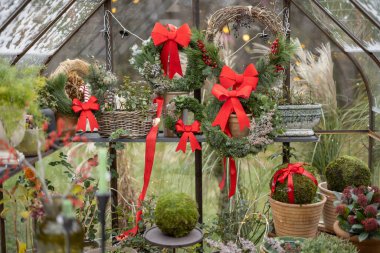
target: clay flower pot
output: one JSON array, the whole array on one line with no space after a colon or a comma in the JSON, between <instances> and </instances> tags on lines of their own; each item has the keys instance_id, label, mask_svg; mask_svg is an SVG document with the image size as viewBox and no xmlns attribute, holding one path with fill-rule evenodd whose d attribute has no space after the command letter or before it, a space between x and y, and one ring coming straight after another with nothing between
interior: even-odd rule
<instances>
[{"instance_id":1,"label":"clay flower pot","mask_svg":"<svg viewBox=\"0 0 380 253\"><path fill-rule=\"evenodd\" d=\"M308 238L315 237L318 229L318 224L322 213L323 207L326 201L326 197L320 194L319 194L321 201L316 203L308 204L292 204L280 202L275 200L270 197L269 201L271 207L275 230L277 236L288 236L303 237Z\"/></svg>"},{"instance_id":2,"label":"clay flower pot","mask_svg":"<svg viewBox=\"0 0 380 253\"><path fill-rule=\"evenodd\" d=\"M356 235L352 236L347 232L340 228L338 220L337 222L336 220L333 226L334 231L338 237L349 240L352 243L358 248L359 252L360 253L380 253L380 240L376 239L368 239L361 242L359 242L359 237Z\"/></svg>"},{"instance_id":3,"label":"clay flower pot","mask_svg":"<svg viewBox=\"0 0 380 253\"><path fill-rule=\"evenodd\" d=\"M328 190L327 187L327 182L323 182L318 185L318 186L321 193L325 196L326 196L327 200L323 208L323 219L325 228L328 232L333 233L334 233L334 231L333 227L336 220L337 215L335 209L334 203L337 199L333 191Z\"/></svg>"},{"instance_id":4,"label":"clay flower pot","mask_svg":"<svg viewBox=\"0 0 380 253\"><path fill-rule=\"evenodd\" d=\"M231 114L229 117L228 124L232 137L238 138L245 137L249 135L249 128L244 128L241 132L238 119L236 115L237 114ZM247 114L247 117L250 118L252 117L252 114Z\"/></svg>"},{"instance_id":5,"label":"clay flower pot","mask_svg":"<svg viewBox=\"0 0 380 253\"><path fill-rule=\"evenodd\" d=\"M61 114L62 113L57 113L55 116L56 120L57 130L61 130L63 136L67 133L71 134L70 135L70 136L74 136L76 133L76 126L78 121L78 117L73 116L69 116Z\"/></svg>"},{"instance_id":6,"label":"clay flower pot","mask_svg":"<svg viewBox=\"0 0 380 253\"><path fill-rule=\"evenodd\" d=\"M167 106L171 100L179 96L188 96L189 94L188 92L180 91L175 91L171 92L166 92L164 95L164 102L163 109L164 117L166 116L167 110L166 111ZM164 126L163 132L165 137L177 137L177 136L172 130L168 129ZM184 112L183 119L184 122L187 122L187 116L186 112Z\"/></svg>"}]
</instances>

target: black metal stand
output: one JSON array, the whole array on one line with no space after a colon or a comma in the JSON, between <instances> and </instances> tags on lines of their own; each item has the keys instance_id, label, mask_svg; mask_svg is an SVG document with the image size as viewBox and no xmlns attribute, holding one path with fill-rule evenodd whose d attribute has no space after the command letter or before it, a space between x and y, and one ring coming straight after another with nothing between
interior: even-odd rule
<instances>
[{"instance_id":1,"label":"black metal stand","mask_svg":"<svg viewBox=\"0 0 380 253\"><path fill-rule=\"evenodd\" d=\"M98 207L99 215L99 219L101 226L101 252L104 253L105 253L106 238L105 233L105 228L106 224L105 219L105 213L108 201L110 197L110 196L109 192L108 194L97 194Z\"/></svg>"}]
</instances>

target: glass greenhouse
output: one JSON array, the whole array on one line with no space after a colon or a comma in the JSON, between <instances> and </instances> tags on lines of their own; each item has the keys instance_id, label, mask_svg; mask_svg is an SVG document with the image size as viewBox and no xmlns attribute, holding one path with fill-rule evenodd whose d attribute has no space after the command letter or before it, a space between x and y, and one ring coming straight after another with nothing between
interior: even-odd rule
<instances>
[{"instance_id":1,"label":"glass greenhouse","mask_svg":"<svg viewBox=\"0 0 380 253\"><path fill-rule=\"evenodd\" d=\"M176 252L380 252L380 174L380 58L380 0L155 0L0 0L0 252ZM307 118L293 128L286 124L288 115ZM367 240L377 244L369 251L362 247ZM247 117L247 134L243 135L243 119ZM284 110L303 105L296 113ZM17 128L22 116L22 132ZM297 211L292 211L289 206L297 206ZM334 189L333 180L340 186ZM309 200L308 191L313 192Z\"/></svg>"}]
</instances>

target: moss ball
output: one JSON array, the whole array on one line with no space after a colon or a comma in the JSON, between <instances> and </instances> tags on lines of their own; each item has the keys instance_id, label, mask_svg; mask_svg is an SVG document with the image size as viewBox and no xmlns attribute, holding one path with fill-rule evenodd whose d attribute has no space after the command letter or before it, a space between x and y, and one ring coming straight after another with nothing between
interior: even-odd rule
<instances>
[{"instance_id":1,"label":"moss ball","mask_svg":"<svg viewBox=\"0 0 380 253\"><path fill-rule=\"evenodd\" d=\"M165 234L174 237L181 237L185 236L191 232L195 227L197 223L199 215L196 202L189 196L183 193L169 193L162 196L158 199L157 204L155 210L155 222L159 229Z\"/></svg>"},{"instance_id":2,"label":"moss ball","mask_svg":"<svg viewBox=\"0 0 380 253\"><path fill-rule=\"evenodd\" d=\"M333 161L329 163L325 169L325 176L327 181L327 185L328 189L333 191L342 192L346 186L353 186L357 187L363 185L367 186L371 184L371 174L369 169L367 165L361 160L355 157L349 156L342 156Z\"/></svg>"},{"instance_id":3,"label":"moss ball","mask_svg":"<svg viewBox=\"0 0 380 253\"><path fill-rule=\"evenodd\" d=\"M299 174L293 174L294 194L294 204L308 204L312 203L315 197L316 197L317 187L311 179L303 175ZM280 202L289 203L288 194L288 178L283 183L277 182L275 190L273 194L272 193L272 198ZM307 165L302 166L312 174L316 170L314 167ZM287 164L281 168L279 169L286 168ZM272 183L273 177L271 181Z\"/></svg>"}]
</instances>

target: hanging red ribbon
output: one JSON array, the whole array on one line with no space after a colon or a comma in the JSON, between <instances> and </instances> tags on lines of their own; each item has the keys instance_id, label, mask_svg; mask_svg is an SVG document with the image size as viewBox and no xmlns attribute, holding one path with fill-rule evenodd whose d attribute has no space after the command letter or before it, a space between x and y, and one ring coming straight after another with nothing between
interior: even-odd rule
<instances>
[{"instance_id":1,"label":"hanging red ribbon","mask_svg":"<svg viewBox=\"0 0 380 253\"><path fill-rule=\"evenodd\" d=\"M229 162L229 170L230 180L229 193L228 197L230 198L234 195L236 191L237 179L237 173L236 164L235 160L231 157L228 158ZM222 180L219 185L220 190L223 190L225 186L226 180L227 171L227 166L226 161L227 163L227 159L225 156L223 159L223 175Z\"/></svg>"},{"instance_id":2,"label":"hanging red ribbon","mask_svg":"<svg viewBox=\"0 0 380 253\"><path fill-rule=\"evenodd\" d=\"M163 98L159 97L154 100L157 105L156 118L153 123L153 125L148 134L146 138L145 160L144 177L143 187L138 200L137 209L140 209L143 201L144 201L149 184L153 166L154 162L155 152L156 146L157 136L159 129L159 120L161 116L162 112L163 102ZM135 223L136 221L135 227L127 231L116 237L117 240L121 240L125 239L130 236L135 236L138 231L138 224L141 219L142 214L142 210L139 210L136 214Z\"/></svg>"},{"instance_id":3,"label":"hanging red ribbon","mask_svg":"<svg viewBox=\"0 0 380 253\"><path fill-rule=\"evenodd\" d=\"M271 194L273 194L275 190L277 182L284 183L287 178L288 193L288 197L289 203L295 203L294 192L293 175L296 174L300 174L305 176L311 179L315 185L319 185L315 177L309 172L303 168L304 163L289 163L287 167L279 170L274 174L273 179L271 185Z\"/></svg>"},{"instance_id":4,"label":"hanging red ribbon","mask_svg":"<svg viewBox=\"0 0 380 253\"><path fill-rule=\"evenodd\" d=\"M211 126L215 126L219 125L222 131L225 131L229 117L231 113L235 112L237 116L239 122L240 130L242 130L246 127L250 127L250 121L244 109L239 100L239 98L248 99L250 95L252 90L252 86L242 86L236 90L229 91L220 84L215 84L212 89L212 94L220 101L225 101Z\"/></svg>"},{"instance_id":5,"label":"hanging red ribbon","mask_svg":"<svg viewBox=\"0 0 380 253\"><path fill-rule=\"evenodd\" d=\"M176 152L180 150L182 150L184 154L186 151L187 140L189 140L191 147L193 153L196 149L201 150L201 147L194 134L195 133L199 133L200 131L200 122L196 120L190 125L185 125L183 121L181 119L176 122L175 127L175 128L178 133L182 133L180 140L176 149Z\"/></svg>"},{"instance_id":6,"label":"hanging red ribbon","mask_svg":"<svg viewBox=\"0 0 380 253\"><path fill-rule=\"evenodd\" d=\"M83 103L79 100L75 98L72 102L72 110L76 113L77 113L81 112L78 121L76 128L76 131L86 131L86 125L88 119L89 123L89 124L91 132L95 129L99 129L99 127L96 119L92 111L96 111L100 109L100 107L98 103L97 102L97 98L93 96L91 96L87 102Z\"/></svg>"},{"instance_id":7,"label":"hanging red ribbon","mask_svg":"<svg viewBox=\"0 0 380 253\"><path fill-rule=\"evenodd\" d=\"M227 89L232 87L234 89L238 88L242 86L248 85L252 87L252 90L256 90L257 85L258 81L258 73L254 65L253 64L249 64L246 68L242 75L237 73L227 66L223 66L219 77L220 81L220 83L223 87Z\"/></svg>"},{"instance_id":8,"label":"hanging red ribbon","mask_svg":"<svg viewBox=\"0 0 380 253\"><path fill-rule=\"evenodd\" d=\"M165 75L168 75L169 71L169 78L172 79L176 73L183 76L179 55L178 49L178 45L185 47L189 45L191 38L191 31L189 25L186 23L177 29L174 25L167 25L167 27L157 22L154 27L151 34L152 39L155 46L163 44L160 56L162 65Z\"/></svg>"}]
</instances>

